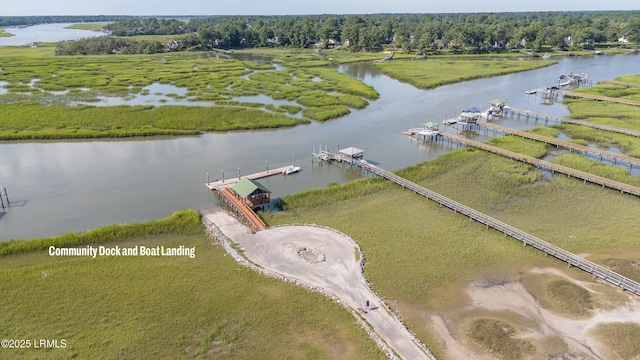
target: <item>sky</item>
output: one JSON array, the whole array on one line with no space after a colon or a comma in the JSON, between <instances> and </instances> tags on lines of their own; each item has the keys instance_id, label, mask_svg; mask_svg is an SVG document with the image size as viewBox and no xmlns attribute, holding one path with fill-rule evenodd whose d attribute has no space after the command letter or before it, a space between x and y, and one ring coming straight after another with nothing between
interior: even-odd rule
<instances>
[{"instance_id":1,"label":"sky","mask_svg":"<svg viewBox=\"0 0 640 360\"><path fill-rule=\"evenodd\" d=\"M490 12L551 11L634 10L640 10L640 0L536 0L532 1L514 0L348 0L214 0L101 0L4 0L0 10L0 16L51 15L288 15L311 14L361 14L384 13L433 13Z\"/></svg>"}]
</instances>

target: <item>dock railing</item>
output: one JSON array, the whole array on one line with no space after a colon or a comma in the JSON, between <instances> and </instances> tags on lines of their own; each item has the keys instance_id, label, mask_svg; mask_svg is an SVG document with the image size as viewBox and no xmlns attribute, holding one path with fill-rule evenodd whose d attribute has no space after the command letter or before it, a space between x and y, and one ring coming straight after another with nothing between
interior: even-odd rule
<instances>
[{"instance_id":1,"label":"dock railing","mask_svg":"<svg viewBox=\"0 0 640 360\"><path fill-rule=\"evenodd\" d=\"M371 172L417 193L423 196L451 209L457 213L463 214L476 221L503 233L515 239L523 242L525 246L530 245L544 252L581 269L597 277L634 294L640 295L640 283L634 281L604 267L589 261L561 248L551 244L525 232L471 208L432 191L381 168L363 161L358 161L358 165Z\"/></svg>"}]
</instances>

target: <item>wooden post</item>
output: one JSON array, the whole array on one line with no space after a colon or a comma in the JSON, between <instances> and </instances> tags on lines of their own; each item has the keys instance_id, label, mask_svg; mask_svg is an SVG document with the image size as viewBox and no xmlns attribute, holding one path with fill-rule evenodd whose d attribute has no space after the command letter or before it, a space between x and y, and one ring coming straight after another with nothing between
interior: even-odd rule
<instances>
[{"instance_id":1,"label":"wooden post","mask_svg":"<svg viewBox=\"0 0 640 360\"><path fill-rule=\"evenodd\" d=\"M266 173L269 173L268 161L266 161Z\"/></svg>"},{"instance_id":2,"label":"wooden post","mask_svg":"<svg viewBox=\"0 0 640 360\"><path fill-rule=\"evenodd\" d=\"M222 184L224 184L224 170L220 171L222 172Z\"/></svg>"},{"instance_id":3,"label":"wooden post","mask_svg":"<svg viewBox=\"0 0 640 360\"><path fill-rule=\"evenodd\" d=\"M238 168L238 180L242 179L241 178L240 168Z\"/></svg>"}]
</instances>

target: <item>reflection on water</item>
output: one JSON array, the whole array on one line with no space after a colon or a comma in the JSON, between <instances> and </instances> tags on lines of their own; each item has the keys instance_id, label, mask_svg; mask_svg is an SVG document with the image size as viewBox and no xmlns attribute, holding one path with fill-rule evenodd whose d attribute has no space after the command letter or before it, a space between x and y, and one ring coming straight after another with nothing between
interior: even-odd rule
<instances>
[{"instance_id":1,"label":"reflection on water","mask_svg":"<svg viewBox=\"0 0 640 360\"><path fill-rule=\"evenodd\" d=\"M364 109L355 111L343 118L285 129L223 133L209 133L198 137L87 141L8 142L0 145L0 184L6 187L11 201L26 201L26 206L9 209L0 220L0 240L46 236L71 231L79 231L113 223L128 223L160 218L183 208L210 209L216 206L216 196L205 188L206 174L212 179L220 177L221 171L233 175L240 166L243 175L264 170L268 160L270 169L290 164L294 155L301 172L291 176L276 176L262 180L276 198L306 189L324 187L335 181L342 183L363 176L359 170L346 167L312 164L311 152L321 144L328 146L331 151L350 146L365 149L365 158L391 171L429 160L458 147L454 144L445 142L418 142L402 134L404 130L429 121L440 122L471 106L487 109L489 99L505 98L512 107L561 116L569 113L563 104L541 105L539 99L523 93L539 84L553 82L560 73L585 72L596 78L609 79L637 71L639 56L609 56L600 58L563 59L557 65L532 71L444 86L431 90L420 90L379 73L368 63L342 65L336 68L375 87L381 96ZM504 118L494 121L499 125L524 130L545 124L532 120ZM183 89L169 86L148 88L148 97L157 98L156 93L183 95ZM482 142L493 135L478 131L466 134ZM455 134L459 129L447 128Z\"/></svg>"}]
</instances>

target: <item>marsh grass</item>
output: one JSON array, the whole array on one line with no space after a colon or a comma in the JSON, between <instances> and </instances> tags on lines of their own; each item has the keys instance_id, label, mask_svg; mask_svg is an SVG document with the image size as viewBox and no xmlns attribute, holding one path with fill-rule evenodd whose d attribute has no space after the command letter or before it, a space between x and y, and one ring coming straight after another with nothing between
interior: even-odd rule
<instances>
[{"instance_id":1,"label":"marsh grass","mask_svg":"<svg viewBox=\"0 0 640 360\"><path fill-rule=\"evenodd\" d=\"M0 103L7 105L10 116L9 121L0 123L0 140L87 137L108 137L193 134L205 131L222 131L280 127L308 123L310 119L323 121L348 114L351 108L360 109L368 105L367 99L376 99L379 95L373 88L353 78L328 68L310 68L308 64L288 70L276 70L273 65L210 57L205 53L146 55L70 56L54 56L49 52L30 52L29 48L21 51L0 49L0 59L3 65L2 80L7 82L8 93L0 96ZM137 106L98 107L92 109L70 106L74 102L96 102L100 96L129 99L139 94L150 94L142 88L156 83L167 84L187 89L187 95L167 94L172 98L187 101L213 101L212 107L200 107L177 105L163 105L141 113ZM235 101L234 97L260 95L270 96L275 100L297 101L301 108L291 106L280 111L266 108L264 104ZM304 118L293 118L286 115L302 113ZM69 92L55 95L49 91L65 91Z\"/></svg>"},{"instance_id":2,"label":"marsh grass","mask_svg":"<svg viewBox=\"0 0 640 360\"><path fill-rule=\"evenodd\" d=\"M479 318L473 320L467 325L466 336L471 339L477 345L485 351L490 353L502 359L520 359L536 351L532 341L516 338L517 332L513 326L500 320L488 318Z\"/></svg>"},{"instance_id":3,"label":"marsh grass","mask_svg":"<svg viewBox=\"0 0 640 360\"><path fill-rule=\"evenodd\" d=\"M26 103L3 104L5 119L0 126L0 139L6 140L29 139L69 138L118 137L162 135L182 135L199 134L205 131L224 131L292 126L310 122L306 119L288 117L281 114L265 112L259 109L253 109L249 106L264 106L259 104L240 106L236 103L231 103L225 107L220 106L208 108L200 107L170 106L154 107L150 106L76 107L53 105L47 107L47 112L43 114L43 108L40 104Z\"/></svg>"},{"instance_id":4,"label":"marsh grass","mask_svg":"<svg viewBox=\"0 0 640 360\"><path fill-rule=\"evenodd\" d=\"M0 37L9 37L13 36L12 34L5 31L5 29L0 27Z\"/></svg>"},{"instance_id":5,"label":"marsh grass","mask_svg":"<svg viewBox=\"0 0 640 360\"><path fill-rule=\"evenodd\" d=\"M507 74L522 71L530 70L553 65L557 62L502 60L446 60L425 61L408 61L410 60L383 62L374 64L375 67L384 74L422 89L428 89L447 84L481 78Z\"/></svg>"},{"instance_id":6,"label":"marsh grass","mask_svg":"<svg viewBox=\"0 0 640 360\"><path fill-rule=\"evenodd\" d=\"M630 322L626 323L610 323L598 324L591 330L591 334L593 334L608 348L605 354L608 359L636 359L640 351L640 342L636 340L640 339L640 325Z\"/></svg>"},{"instance_id":7,"label":"marsh grass","mask_svg":"<svg viewBox=\"0 0 640 360\"><path fill-rule=\"evenodd\" d=\"M91 30L96 31L103 30L105 26L110 23L101 23L97 22L95 23L81 23L75 24L65 27L65 29L74 29L87 30Z\"/></svg>"},{"instance_id":8,"label":"marsh grass","mask_svg":"<svg viewBox=\"0 0 640 360\"><path fill-rule=\"evenodd\" d=\"M68 348L11 350L11 358L160 358L182 359L205 358L227 359L286 358L299 359L316 358L385 359L383 355L345 310L325 297L277 280L265 277L239 265L206 235L195 211L184 211L167 219L148 225L112 226L91 231L100 235L95 239L109 246L131 247L136 246L195 247L196 258L180 257L51 257L47 251L32 249L28 252L0 258L0 291L3 295L0 299L0 338L66 339ZM154 228L161 223L164 230L160 233Z\"/></svg>"}]
</instances>

